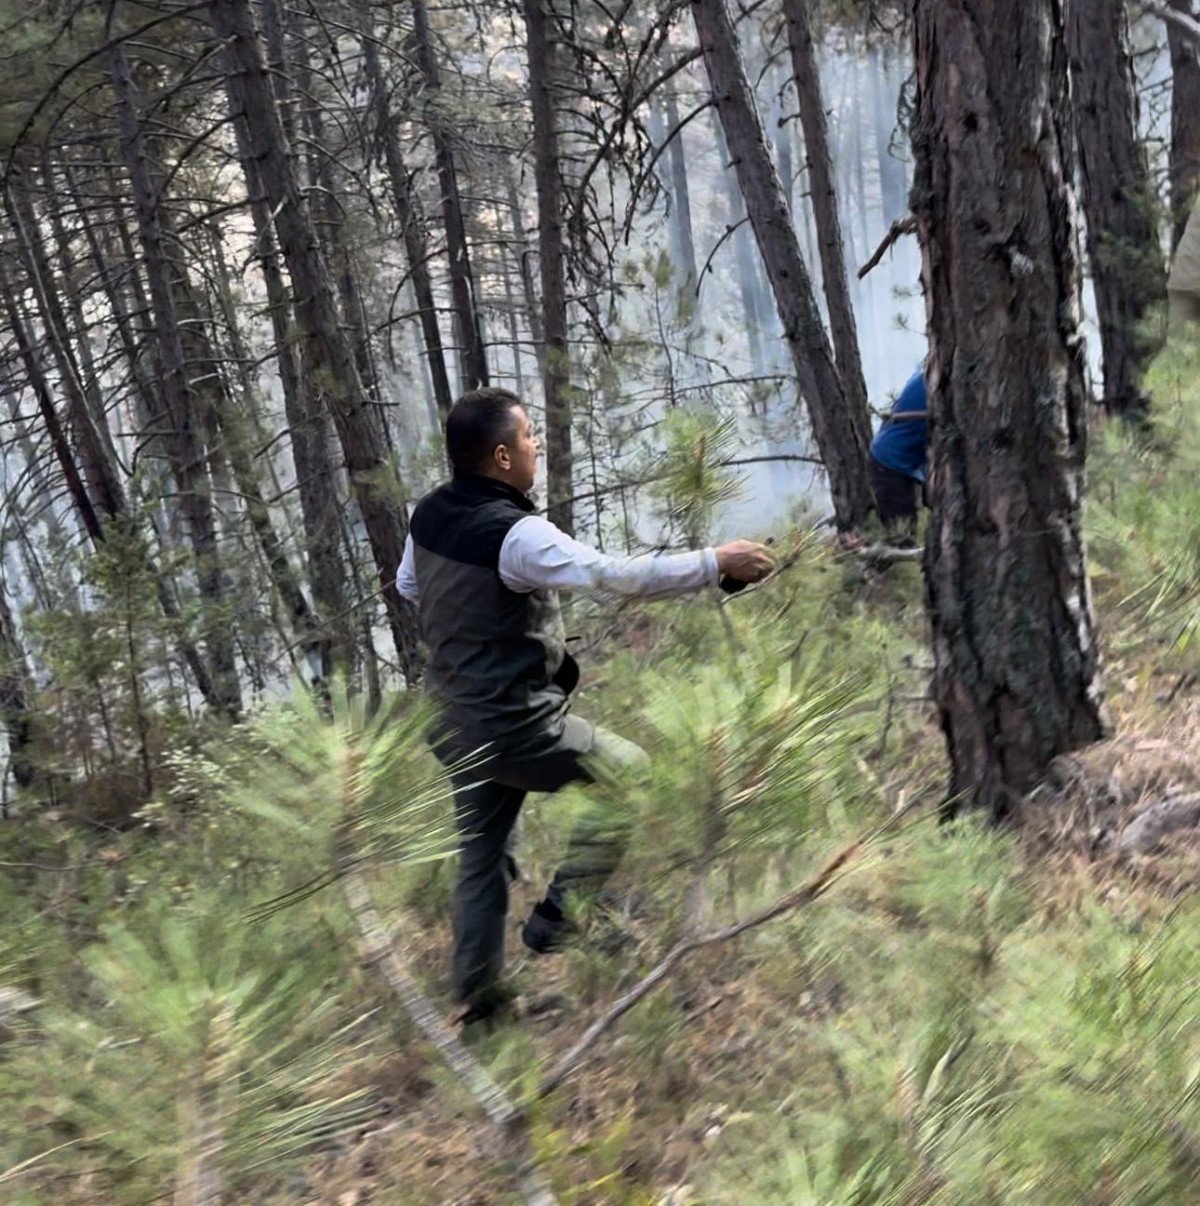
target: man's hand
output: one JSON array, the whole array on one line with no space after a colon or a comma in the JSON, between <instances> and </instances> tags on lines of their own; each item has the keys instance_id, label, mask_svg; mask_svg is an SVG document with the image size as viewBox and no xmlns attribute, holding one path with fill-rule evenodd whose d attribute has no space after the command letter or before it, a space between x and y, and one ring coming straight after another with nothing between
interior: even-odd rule
<instances>
[{"instance_id":1,"label":"man's hand","mask_svg":"<svg viewBox=\"0 0 1200 1206\"><path fill-rule=\"evenodd\" d=\"M739 582L749 583L758 582L769 574L775 567L775 560L766 545L747 540L736 540L715 548L719 573Z\"/></svg>"}]
</instances>

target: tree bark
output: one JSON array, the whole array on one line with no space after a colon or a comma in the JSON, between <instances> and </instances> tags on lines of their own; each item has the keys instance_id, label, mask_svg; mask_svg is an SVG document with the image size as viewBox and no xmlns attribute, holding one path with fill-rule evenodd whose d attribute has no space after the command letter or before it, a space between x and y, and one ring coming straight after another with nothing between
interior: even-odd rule
<instances>
[{"instance_id":1,"label":"tree bark","mask_svg":"<svg viewBox=\"0 0 1200 1206\"><path fill-rule=\"evenodd\" d=\"M935 658L934 689L951 761L949 808L978 807L1001 819L1036 782L1055 755L1099 739L1106 731L1096 635L1080 522L1087 421L1086 359L1080 331L1080 279L1072 179L1074 157L1062 10L1059 0L1026 0L1015 8L985 0L915 0L917 84L913 209L918 222L930 349L926 372L930 391L932 514L925 553L926 594Z\"/></svg>"},{"instance_id":2,"label":"tree bark","mask_svg":"<svg viewBox=\"0 0 1200 1206\"><path fill-rule=\"evenodd\" d=\"M674 225L677 265L684 277L679 291L688 297L688 312L694 309L695 300L694 295L698 275L694 239L691 200L684 142L685 134L681 127L676 95L673 87L669 86L665 89L664 108L668 137L673 135L668 151L668 155L674 211Z\"/></svg>"},{"instance_id":3,"label":"tree bark","mask_svg":"<svg viewBox=\"0 0 1200 1206\"><path fill-rule=\"evenodd\" d=\"M535 174L538 202L539 226L538 238L543 320L545 414L548 518L565 532L573 535L572 470L572 421L570 399L567 309L563 231L563 195L558 141L557 108L561 102L557 88L557 48L548 29L548 0L523 0L528 48L528 66L534 137Z\"/></svg>"},{"instance_id":4,"label":"tree bark","mask_svg":"<svg viewBox=\"0 0 1200 1206\"><path fill-rule=\"evenodd\" d=\"M386 440L380 415L367 398L349 344L341 330L333 289L311 220L298 189L247 0L212 0L207 10L214 33L225 42L229 69L226 81L233 117L244 116L251 158L259 165L260 179L269 202L280 247L295 291L297 320L307 342L312 372L320 377L344 453L354 496L366 527L400 665L409 684L416 679L419 669L413 611L398 595L395 578L407 533L407 517L393 459L386 454Z\"/></svg>"},{"instance_id":5,"label":"tree bark","mask_svg":"<svg viewBox=\"0 0 1200 1206\"><path fill-rule=\"evenodd\" d=\"M489 378L478 300L466 233L463 205L458 182L453 148L440 107L440 73L434 50L425 0L412 0L415 57L426 88L425 115L432 139L439 181L449 260L451 287L459 345L462 388L468 391L488 384Z\"/></svg>"},{"instance_id":6,"label":"tree bark","mask_svg":"<svg viewBox=\"0 0 1200 1206\"><path fill-rule=\"evenodd\" d=\"M285 10L296 89L300 97L300 113L310 182L309 205L339 303L342 328L353 351L359 377L368 396L375 395L376 386L373 356L367 334L354 254L350 244L346 212L334 173L334 155L328 143L321 101L316 94L316 84L309 54L309 34L291 8Z\"/></svg>"},{"instance_id":7,"label":"tree bark","mask_svg":"<svg viewBox=\"0 0 1200 1206\"><path fill-rule=\"evenodd\" d=\"M851 399L834 364L830 346L817 309L810 280L743 67L735 29L724 0L693 0L692 11L718 112L772 290L821 458L827 470L837 526L844 531L860 525L875 510L867 470L871 428L866 406Z\"/></svg>"},{"instance_id":8,"label":"tree bark","mask_svg":"<svg viewBox=\"0 0 1200 1206\"><path fill-rule=\"evenodd\" d=\"M1138 133L1138 101L1130 49L1125 0L1094 0L1091 5L1071 4L1067 11L1067 32L1073 105L1080 156L1083 201L1103 358L1104 404L1109 411L1133 422L1144 421L1150 402L1142 387L1143 372L1162 342L1161 331L1148 330L1153 309L1166 303L1166 272L1156 224L1154 190Z\"/></svg>"},{"instance_id":9,"label":"tree bark","mask_svg":"<svg viewBox=\"0 0 1200 1206\"><path fill-rule=\"evenodd\" d=\"M33 708L34 685L4 589L0 583L0 723L6 735L8 747L8 768L18 786L24 789L33 786L37 779L37 765L34 755L35 726L37 718Z\"/></svg>"},{"instance_id":10,"label":"tree bark","mask_svg":"<svg viewBox=\"0 0 1200 1206\"><path fill-rule=\"evenodd\" d=\"M15 338L18 351L26 370L26 376L35 398L53 451L80 521L94 546L98 547L104 539L102 513L92 498L78 466L55 406L53 394L43 372L30 330L8 282L0 282L9 328ZM116 512L105 509L103 513L109 517Z\"/></svg>"},{"instance_id":11,"label":"tree bark","mask_svg":"<svg viewBox=\"0 0 1200 1206\"><path fill-rule=\"evenodd\" d=\"M249 370L250 361L247 349L243 345L231 294L220 232L214 228L210 231L214 263L212 277L228 336L231 357L237 366L243 404L239 407L223 388L217 396L217 418L231 469L274 589L290 617L294 636L306 654L311 651L318 656L322 678L327 678L332 667L328 640L302 589L283 540L277 530L272 512L263 496L260 477L249 443L254 427L256 387ZM343 657L338 668L349 671L351 662L341 650Z\"/></svg>"},{"instance_id":12,"label":"tree bark","mask_svg":"<svg viewBox=\"0 0 1200 1206\"><path fill-rule=\"evenodd\" d=\"M354 662L354 644L338 531L335 475L325 435L326 420L315 394L318 377L314 365L304 363L304 347L300 344L292 314L292 302L282 273L269 205L253 155L244 117L238 114L234 121L239 158L246 182L258 256L266 291L299 499L308 569L315 609L323 637L322 674L326 677L331 669L348 671Z\"/></svg>"},{"instance_id":13,"label":"tree bark","mask_svg":"<svg viewBox=\"0 0 1200 1206\"><path fill-rule=\"evenodd\" d=\"M233 638L225 608L225 595L210 484L205 466L206 452L198 427L199 416L195 396L187 378L185 358L159 209L161 198L146 155L136 104L136 87L123 46L115 44L108 54L122 158L129 174L158 341L163 393L171 429L167 441L179 492L180 508L186 520L194 554L198 590L205 609L204 634L211 664L211 677L221 709L235 718L241 711L241 697Z\"/></svg>"},{"instance_id":14,"label":"tree bark","mask_svg":"<svg viewBox=\"0 0 1200 1206\"><path fill-rule=\"evenodd\" d=\"M1200 46L1173 22L1166 23L1172 74L1171 140L1169 162L1172 232L1172 252L1178 245L1200 190ZM1195 17L1194 0L1166 0L1171 8L1186 16Z\"/></svg>"},{"instance_id":15,"label":"tree bark","mask_svg":"<svg viewBox=\"0 0 1200 1206\"><path fill-rule=\"evenodd\" d=\"M111 453L111 444L99 430L93 410L89 405L78 364L71 346L68 326L56 285L57 278L51 267L32 202L21 177L14 177L6 194L10 221L31 282L41 324L55 361L60 387L66 396L68 420L90 499L105 515L117 515L124 506L123 491Z\"/></svg>"},{"instance_id":16,"label":"tree bark","mask_svg":"<svg viewBox=\"0 0 1200 1206\"><path fill-rule=\"evenodd\" d=\"M811 32L807 0L784 0L790 50L812 193L812 199L833 348L838 370L850 407L867 413L868 399L859 346L857 327L842 248L843 242L819 69Z\"/></svg>"},{"instance_id":17,"label":"tree bark","mask_svg":"<svg viewBox=\"0 0 1200 1206\"><path fill-rule=\"evenodd\" d=\"M382 150L395 210L401 229L425 347L425 357L433 388L438 415L443 425L453 402L428 264L428 250L424 217L405 162L396 122L391 111L389 96L372 27L369 4L358 9L362 32L361 42L364 65L375 123L375 136Z\"/></svg>"}]
</instances>

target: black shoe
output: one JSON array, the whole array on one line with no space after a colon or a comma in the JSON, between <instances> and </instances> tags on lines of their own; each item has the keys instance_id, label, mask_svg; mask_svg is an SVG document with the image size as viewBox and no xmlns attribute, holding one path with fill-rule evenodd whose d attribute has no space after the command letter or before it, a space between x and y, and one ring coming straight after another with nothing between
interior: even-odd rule
<instances>
[{"instance_id":1,"label":"black shoe","mask_svg":"<svg viewBox=\"0 0 1200 1206\"><path fill-rule=\"evenodd\" d=\"M462 1011L454 1020L464 1031L491 1032L495 1025L513 1014L513 1009L517 996L515 990L507 984L500 984L481 990L470 999L462 1002Z\"/></svg>"},{"instance_id":2,"label":"black shoe","mask_svg":"<svg viewBox=\"0 0 1200 1206\"><path fill-rule=\"evenodd\" d=\"M579 928L564 915L560 909L548 900L543 900L536 905L522 926L521 937L525 946L535 954L542 955L560 952L577 934Z\"/></svg>"}]
</instances>

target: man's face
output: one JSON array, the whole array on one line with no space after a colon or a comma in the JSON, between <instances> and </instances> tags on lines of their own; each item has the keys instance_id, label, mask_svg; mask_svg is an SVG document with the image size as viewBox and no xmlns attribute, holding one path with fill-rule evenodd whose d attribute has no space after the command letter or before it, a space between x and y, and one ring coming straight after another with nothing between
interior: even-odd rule
<instances>
[{"instance_id":1,"label":"man's face","mask_svg":"<svg viewBox=\"0 0 1200 1206\"><path fill-rule=\"evenodd\" d=\"M517 489L527 493L532 489L535 481L540 448L531 419L522 407L514 406L511 412L514 430L508 441L498 446L494 454L497 465L502 471L506 481Z\"/></svg>"}]
</instances>

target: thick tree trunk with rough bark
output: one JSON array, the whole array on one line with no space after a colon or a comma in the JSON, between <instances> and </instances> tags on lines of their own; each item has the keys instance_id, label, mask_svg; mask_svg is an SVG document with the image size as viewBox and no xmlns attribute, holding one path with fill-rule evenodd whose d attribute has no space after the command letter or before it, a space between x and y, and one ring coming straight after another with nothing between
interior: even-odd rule
<instances>
[{"instance_id":1,"label":"thick tree trunk with rough bark","mask_svg":"<svg viewBox=\"0 0 1200 1206\"><path fill-rule=\"evenodd\" d=\"M1067 31L1073 104L1080 159L1084 211L1103 356L1105 408L1132 421L1144 420L1150 403L1141 385L1144 369L1161 344L1161 314L1157 330L1148 329L1154 308L1166 304L1166 273L1156 222L1154 189L1138 133L1138 101L1130 49L1125 0L1094 0L1093 4L1068 6Z\"/></svg>"},{"instance_id":2,"label":"thick tree trunk with rough bark","mask_svg":"<svg viewBox=\"0 0 1200 1206\"><path fill-rule=\"evenodd\" d=\"M459 345L462 389L469 390L488 384L489 378L476 284L471 261L453 146L439 109L441 80L429 25L428 10L425 0L412 0L414 27L413 47L426 92L425 110L431 135L442 198L443 215L449 259L451 287Z\"/></svg>"},{"instance_id":3,"label":"thick tree trunk with rough bark","mask_svg":"<svg viewBox=\"0 0 1200 1206\"><path fill-rule=\"evenodd\" d=\"M247 0L212 0L207 9L214 34L225 42L228 66L227 88L234 117L244 116L251 158L258 164L259 178L269 202L281 252L286 263L295 294L297 322L306 339L310 370L320 379L342 447L355 498L369 538L401 668L410 683L418 676L419 664L412 608L400 599L394 582L407 534L407 519L394 461L389 455L380 412L371 404L357 371L352 350L341 329L333 288L309 214L298 189Z\"/></svg>"},{"instance_id":4,"label":"thick tree trunk with rough bark","mask_svg":"<svg viewBox=\"0 0 1200 1206\"><path fill-rule=\"evenodd\" d=\"M206 452L199 428L200 416L188 377L159 208L162 199L145 152L136 101L136 86L122 45L115 45L108 53L123 163L129 175L158 342L163 392L171 428L167 441L179 492L180 508L186 520L193 549L198 590L205 609L204 634L211 665L211 678L222 710L235 717L242 709L233 636L225 611L224 587L210 483L205 465Z\"/></svg>"},{"instance_id":5,"label":"thick tree trunk with rough bark","mask_svg":"<svg viewBox=\"0 0 1200 1206\"><path fill-rule=\"evenodd\" d=\"M1172 21L1166 21L1166 27L1172 70L1171 139L1169 161L1173 251L1178 245L1200 190L1200 44ZM1166 0L1171 8L1187 17L1200 18L1194 0Z\"/></svg>"},{"instance_id":6,"label":"thick tree trunk with rough bark","mask_svg":"<svg viewBox=\"0 0 1200 1206\"><path fill-rule=\"evenodd\" d=\"M867 471L871 427L866 406L850 399L834 364L830 346L817 309L810 280L743 67L735 29L724 0L693 0L692 11L718 112L768 277L810 418L817 446L828 475L837 526L844 531L860 525L875 509Z\"/></svg>"},{"instance_id":7,"label":"thick tree trunk with rough bark","mask_svg":"<svg viewBox=\"0 0 1200 1206\"><path fill-rule=\"evenodd\" d=\"M935 661L934 690L951 759L950 807L978 807L1001 819L1034 786L1053 756L1101 738L1106 730L1095 627L1080 522L1088 405L1084 346L1080 333L1080 278L1072 178L1073 150L1062 10L1059 0L1025 0L1015 8L981 0L916 0L917 101L914 146L917 170L912 196L921 244L930 349L927 367L932 417L930 475L933 509L925 555L926 590Z\"/></svg>"},{"instance_id":8,"label":"thick tree trunk with rough bark","mask_svg":"<svg viewBox=\"0 0 1200 1206\"><path fill-rule=\"evenodd\" d=\"M443 424L453 402L428 264L428 252L424 217L405 162L396 122L391 112L390 93L380 63L378 47L373 33L369 5L363 4L359 11L362 33L361 42L366 79L370 90L376 137L381 147L391 189L393 202L403 239L424 342L425 358L433 388L437 412Z\"/></svg>"},{"instance_id":9,"label":"thick tree trunk with rough bark","mask_svg":"<svg viewBox=\"0 0 1200 1206\"><path fill-rule=\"evenodd\" d=\"M822 275L836 364L851 408L867 411L867 393L860 354L857 327L842 248L843 242L832 160L830 156L827 124L818 65L810 25L807 0L784 0L790 50L812 192L812 200L822 267Z\"/></svg>"},{"instance_id":10,"label":"thick tree trunk with rough bark","mask_svg":"<svg viewBox=\"0 0 1200 1206\"><path fill-rule=\"evenodd\" d=\"M534 134L534 149L539 221L539 257L545 353L544 377L548 518L565 531L573 534L572 475L572 431L570 397L567 309L563 236L563 202L556 109L561 102L556 91L557 51L548 28L547 0L523 0L528 49L528 65Z\"/></svg>"}]
</instances>

